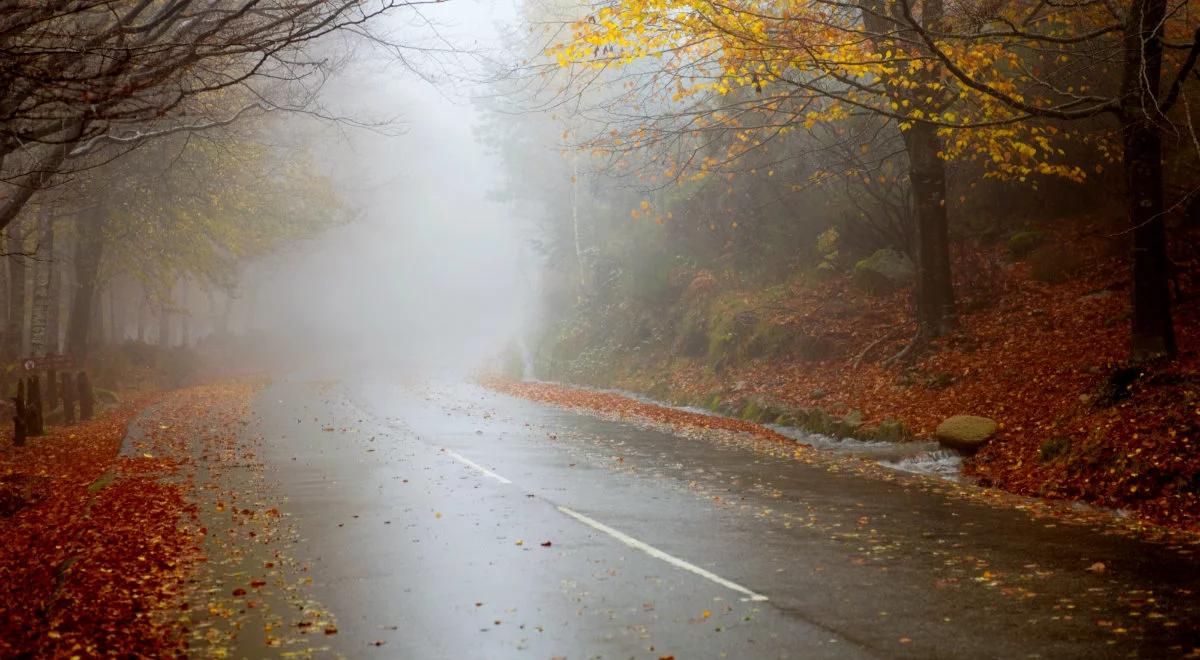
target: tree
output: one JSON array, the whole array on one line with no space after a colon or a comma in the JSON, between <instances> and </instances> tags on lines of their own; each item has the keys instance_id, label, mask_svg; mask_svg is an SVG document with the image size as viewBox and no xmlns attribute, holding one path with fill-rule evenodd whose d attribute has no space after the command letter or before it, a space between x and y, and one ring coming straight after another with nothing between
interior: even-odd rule
<instances>
[{"instance_id":1,"label":"tree","mask_svg":"<svg viewBox=\"0 0 1200 660\"><path fill-rule=\"evenodd\" d=\"M940 115L954 100L943 96L938 67L908 67L921 59L921 53L900 52L900 44L914 39L894 29L894 23L874 0L848 4L822 1L773 3L648 2L633 0L603 7L576 26L572 39L553 50L561 63L604 68L655 59L665 62L639 82L627 84L636 93L669 98L677 107L667 111L669 123L654 119L629 132L635 147L661 142L673 135L694 138L667 170L675 177L692 168L700 176L736 167L751 153L800 128L811 130L817 123L845 121L861 112L896 121L903 137L917 222L915 247L919 269L917 313L920 340L941 336L956 325L950 264L945 165L940 156L941 138L931 117ZM713 142L711 134L724 132L737 133L722 154L703 153ZM941 21L940 2L922 16L930 24Z\"/></svg>"},{"instance_id":2,"label":"tree","mask_svg":"<svg viewBox=\"0 0 1200 660\"><path fill-rule=\"evenodd\" d=\"M1189 1L1137 0L1127 3L958 2L948 11L941 0L793 0L777 4L744 0L715 4L699 0L627 0L603 7L575 27L572 38L555 50L562 63L606 68L659 57L666 63L655 72L655 90L670 90L688 121L710 116L709 125L735 126L751 136L743 153L793 126L843 120L857 113L870 113L896 121L906 143L919 227L921 278L918 316L929 335L944 331L949 310L947 239L945 235L945 159L980 159L993 176L1031 184L1036 177L1051 176L1081 181L1088 173L1065 158L1064 141L1084 142L1100 154L1121 158L1125 170L1133 251L1132 356L1139 360L1175 352L1168 282L1170 271L1163 225L1162 144L1163 129L1190 124L1190 111L1182 123L1169 117L1195 67L1200 41ZM1117 118L1120 139L1113 140L1086 121L1106 114ZM702 110L697 100L729 98L720 115ZM1174 71L1169 85L1162 85L1163 69L1169 64ZM745 124L749 107L758 121ZM716 161L707 160L699 169L712 169Z\"/></svg>"},{"instance_id":3,"label":"tree","mask_svg":"<svg viewBox=\"0 0 1200 660\"><path fill-rule=\"evenodd\" d=\"M1035 118L1076 121L1107 115L1115 119L1119 133L1112 150L1119 154L1124 173L1129 226L1132 237L1132 301L1131 356L1138 362L1176 354L1170 295L1172 268L1167 251L1164 191L1164 132L1193 136L1191 110L1187 106L1188 82L1200 53L1200 19L1189 1L1170 4L1164 0L1133 0L1129 3L1001 4L986 13L937 28L921 25L917 17L919 6L911 0L895 0L905 24L919 36L923 45L958 83L978 99L977 117L993 124L1010 124ZM1028 52L1039 67L970 67L963 62L971 53ZM1184 102L1183 117L1171 116L1181 98ZM1186 137L1187 148L1199 148ZM1162 84L1169 68L1169 85Z\"/></svg>"},{"instance_id":4,"label":"tree","mask_svg":"<svg viewBox=\"0 0 1200 660\"><path fill-rule=\"evenodd\" d=\"M0 71L0 170L7 185L0 200L0 229L8 225L37 191L50 184L71 160L103 151L106 158L114 158L147 139L227 125L247 115L276 109L309 111L318 83L334 60L316 48L324 38L341 31L364 35L366 23L392 10L430 0L220 0L199 3L191 0L15 0L0 7L0 51L4 52L4 66Z\"/></svg>"},{"instance_id":5,"label":"tree","mask_svg":"<svg viewBox=\"0 0 1200 660\"><path fill-rule=\"evenodd\" d=\"M266 145L266 134L243 133L226 135L224 140L176 138L159 140L142 148L140 160L119 160L90 173L74 192L86 202L75 210L74 291L67 350L78 359L85 359L93 343L92 324L101 291L121 283L137 288L160 313L160 321L168 323L171 315L183 309L173 294L191 279L221 290L233 290L240 264L274 251L348 219L326 179L316 174L304 153L280 151ZM165 341L169 332L160 330L160 341Z\"/></svg>"},{"instance_id":6,"label":"tree","mask_svg":"<svg viewBox=\"0 0 1200 660\"><path fill-rule=\"evenodd\" d=\"M26 249L27 228L20 224L5 228L5 251L8 258L8 300L7 322L5 327L3 353L6 360L15 361L24 355L24 343L25 313L27 309L27 262L31 253Z\"/></svg>"},{"instance_id":7,"label":"tree","mask_svg":"<svg viewBox=\"0 0 1200 660\"><path fill-rule=\"evenodd\" d=\"M31 304L30 327L30 343L32 355L38 356L58 354L57 307L59 303L55 286L57 284L54 242L54 217L48 213L42 213L37 230L37 261L34 266L33 289Z\"/></svg>"}]
</instances>

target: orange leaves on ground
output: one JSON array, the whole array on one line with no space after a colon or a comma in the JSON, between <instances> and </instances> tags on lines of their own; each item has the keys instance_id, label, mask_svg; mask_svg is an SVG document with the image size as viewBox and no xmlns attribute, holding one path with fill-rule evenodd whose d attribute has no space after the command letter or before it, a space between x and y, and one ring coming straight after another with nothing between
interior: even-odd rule
<instances>
[{"instance_id":1,"label":"orange leaves on ground","mask_svg":"<svg viewBox=\"0 0 1200 660\"><path fill-rule=\"evenodd\" d=\"M11 501L0 535L0 608L7 618L0 634L0 655L54 656L117 653L151 656L180 651L177 632L157 613L170 605L191 557L192 539L178 524L186 507L179 487L140 477L116 478L117 454L128 423L148 401L142 400L83 424L52 429L49 436L33 439L24 448L7 447L0 454L0 482L6 490L13 484L28 484L18 501Z\"/></svg>"},{"instance_id":2,"label":"orange leaves on ground","mask_svg":"<svg viewBox=\"0 0 1200 660\"><path fill-rule=\"evenodd\" d=\"M0 449L0 535L0 611L5 612L5 625L0 628L0 656L64 657L105 655L155 657L185 654L187 647L180 617L184 585L200 555L198 544L207 531L195 523L196 509L190 502L195 479L181 470L190 463L189 451L198 446L195 437L164 424L138 423L143 435L129 440L128 455L118 456L130 424L144 409L159 418L164 412L157 405L168 397L141 398L86 424L51 429L48 436L31 439L27 446ZM247 386L184 391L172 396L182 401L211 396L246 398ZM200 408L213 400L192 403Z\"/></svg>"},{"instance_id":3,"label":"orange leaves on ground","mask_svg":"<svg viewBox=\"0 0 1200 660\"><path fill-rule=\"evenodd\" d=\"M514 396L556 405L596 412L617 417L683 428L703 428L750 434L765 439L791 444L797 444L793 440L764 426L743 420L695 413L641 402L616 394L585 390L546 383L495 381L488 383L489 387Z\"/></svg>"}]
</instances>

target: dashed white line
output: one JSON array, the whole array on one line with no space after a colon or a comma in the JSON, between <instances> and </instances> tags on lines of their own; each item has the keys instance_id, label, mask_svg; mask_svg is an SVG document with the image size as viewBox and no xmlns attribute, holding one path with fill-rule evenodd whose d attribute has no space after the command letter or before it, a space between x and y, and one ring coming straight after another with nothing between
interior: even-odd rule
<instances>
[{"instance_id":1,"label":"dashed white line","mask_svg":"<svg viewBox=\"0 0 1200 660\"><path fill-rule=\"evenodd\" d=\"M471 467L487 476L492 478L504 484L512 484L510 480L491 471L483 467L461 455L453 451L446 449L445 452L455 459Z\"/></svg>"},{"instance_id":2,"label":"dashed white line","mask_svg":"<svg viewBox=\"0 0 1200 660\"><path fill-rule=\"evenodd\" d=\"M559 511L579 521L620 541L624 544L665 562L671 565L702 577L724 587L744 595L743 601L768 601L768 597L757 593L704 569L647 544L624 533L566 507L558 506ZM458 453L448 449L443 449L448 455L483 474L504 484L512 484L510 480L483 467Z\"/></svg>"},{"instance_id":3,"label":"dashed white line","mask_svg":"<svg viewBox=\"0 0 1200 660\"><path fill-rule=\"evenodd\" d=\"M595 529L615 538L628 546L636 549L672 565L700 576L722 586L745 595L742 600L751 601L768 601L768 597L754 592L744 587L717 575L707 570L680 559L577 512L565 507L559 506L558 510Z\"/></svg>"}]
</instances>

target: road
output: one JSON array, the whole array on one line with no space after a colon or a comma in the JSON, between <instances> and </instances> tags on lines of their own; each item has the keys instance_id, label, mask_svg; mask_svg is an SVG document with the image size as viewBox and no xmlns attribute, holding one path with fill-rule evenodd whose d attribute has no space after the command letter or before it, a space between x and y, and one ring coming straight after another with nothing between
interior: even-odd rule
<instances>
[{"instance_id":1,"label":"road","mask_svg":"<svg viewBox=\"0 0 1200 660\"><path fill-rule=\"evenodd\" d=\"M796 461L782 448L675 434L519 400L470 385L326 384L283 381L264 389L255 404L261 420L262 460L302 541L295 548L311 571L315 596L338 617L330 648L348 656L423 658L786 658L971 658L1178 657L1200 648L1200 577L1195 556L1185 547L1138 541L1107 526L1053 518L959 494L931 477L868 478L851 469Z\"/></svg>"}]
</instances>

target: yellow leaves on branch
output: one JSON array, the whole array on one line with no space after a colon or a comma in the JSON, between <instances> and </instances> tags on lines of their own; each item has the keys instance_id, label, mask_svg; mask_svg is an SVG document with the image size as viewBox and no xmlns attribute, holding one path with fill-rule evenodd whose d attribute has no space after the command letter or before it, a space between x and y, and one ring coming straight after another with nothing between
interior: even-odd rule
<instances>
[{"instance_id":1,"label":"yellow leaves on branch","mask_svg":"<svg viewBox=\"0 0 1200 660\"><path fill-rule=\"evenodd\" d=\"M941 58L971 78L1020 102L1035 104L1060 102L1052 98L1026 98L1027 90L1038 90L1042 79L1076 64L1066 55L1039 55L1038 41L1009 37L946 40L935 44L938 56L916 38L897 38L891 29L872 34L857 6L830 0L728 0L719 4L703 0L615 0L574 24L569 39L548 49L561 67L625 67L637 62L639 73L654 59L668 75L658 90L659 100L693 109L699 94L740 99L771 98L755 110L767 117L738 132L734 155L759 147L765 140L755 132L778 134L781 125L809 130L866 111L890 117L902 131L922 121L936 125L945 144L943 158L976 160L988 166L989 176L1021 180L1034 175L1080 180L1087 174L1077 166L1067 165L1063 146L1073 136L1027 120L1024 115L983 92L962 84ZM1040 19L1041 34L1059 37L1089 33L1104 17L1066 8L1048 11ZM1000 3L994 21L1020 18L1005 13L1019 12L1021 3ZM689 177L707 176L712 166L701 161ZM945 33L970 29L965 25L955 25ZM915 0L912 10L919 14L922 2ZM1110 155L1109 146L1091 144Z\"/></svg>"}]
</instances>

